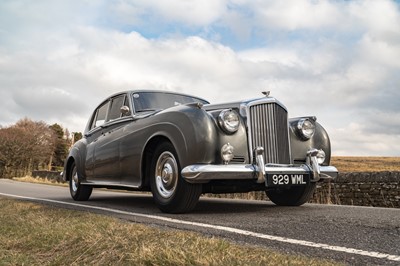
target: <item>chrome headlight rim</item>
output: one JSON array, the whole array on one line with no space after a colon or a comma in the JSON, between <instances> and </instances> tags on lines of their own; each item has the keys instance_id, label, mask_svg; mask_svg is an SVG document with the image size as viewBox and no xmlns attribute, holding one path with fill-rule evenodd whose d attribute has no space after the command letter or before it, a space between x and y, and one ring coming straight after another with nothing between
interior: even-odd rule
<instances>
[{"instance_id":1,"label":"chrome headlight rim","mask_svg":"<svg viewBox=\"0 0 400 266\"><path fill-rule=\"evenodd\" d=\"M233 134L237 132L239 128L240 124L240 121L239 114L235 111L231 109L224 109L226 110L222 110L218 116L218 122L220 127L225 133L229 134Z\"/></svg>"},{"instance_id":2,"label":"chrome headlight rim","mask_svg":"<svg viewBox=\"0 0 400 266\"><path fill-rule=\"evenodd\" d=\"M306 117L308 118L302 118L299 120L298 120L296 128L299 136L302 140L308 140L312 138L315 132L315 127L316 127L315 123L315 119Z\"/></svg>"}]
</instances>

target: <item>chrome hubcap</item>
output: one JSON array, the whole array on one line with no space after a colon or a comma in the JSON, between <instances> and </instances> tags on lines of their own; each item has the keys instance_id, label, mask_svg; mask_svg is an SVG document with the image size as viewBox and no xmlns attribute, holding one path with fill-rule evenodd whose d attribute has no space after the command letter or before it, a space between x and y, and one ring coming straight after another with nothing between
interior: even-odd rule
<instances>
[{"instance_id":1,"label":"chrome hubcap","mask_svg":"<svg viewBox=\"0 0 400 266\"><path fill-rule=\"evenodd\" d=\"M162 171L161 177L164 184L166 185L170 184L173 179L173 171L172 166L168 163L167 162L164 166L164 169Z\"/></svg>"},{"instance_id":2,"label":"chrome hubcap","mask_svg":"<svg viewBox=\"0 0 400 266\"><path fill-rule=\"evenodd\" d=\"M159 157L157 161L155 175L156 184L157 190L161 197L166 199L171 197L174 193L176 189L179 175L177 163L173 154L169 152L163 152Z\"/></svg>"}]
</instances>

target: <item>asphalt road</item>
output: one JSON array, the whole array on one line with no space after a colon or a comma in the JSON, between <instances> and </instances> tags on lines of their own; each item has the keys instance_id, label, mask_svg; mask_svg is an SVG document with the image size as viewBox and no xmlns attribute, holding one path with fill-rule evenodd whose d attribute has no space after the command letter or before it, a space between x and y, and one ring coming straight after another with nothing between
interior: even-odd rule
<instances>
[{"instance_id":1,"label":"asphalt road","mask_svg":"<svg viewBox=\"0 0 400 266\"><path fill-rule=\"evenodd\" d=\"M88 202L75 202L70 197L68 188L45 185L15 182L10 180L0 179L0 197L11 197L48 204L62 208L69 208L95 212L117 217L123 219L159 227L180 229L194 231L209 235L225 238L232 241L265 247L286 253L299 254L314 257L332 259L349 265L400 265L400 209L394 209L328 205L306 204L300 207L278 207L269 202L257 201L227 200L202 198L194 211L188 214L172 215L161 213L153 202L151 196L132 192L125 193L102 190L95 190Z\"/></svg>"}]
</instances>

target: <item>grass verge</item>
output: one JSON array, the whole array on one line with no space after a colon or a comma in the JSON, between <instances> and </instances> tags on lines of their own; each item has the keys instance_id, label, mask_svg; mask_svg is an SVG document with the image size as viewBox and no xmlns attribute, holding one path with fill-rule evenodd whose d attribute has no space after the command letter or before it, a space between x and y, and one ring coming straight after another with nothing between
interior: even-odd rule
<instances>
[{"instance_id":1,"label":"grass verge","mask_svg":"<svg viewBox=\"0 0 400 266\"><path fill-rule=\"evenodd\" d=\"M224 240L204 237L199 234L174 230L164 230L127 222L106 216L71 210L53 208L48 206L8 199L0 197L0 265L84 265L88 264L103 265L223 265L338 265L333 262L304 257L281 254L270 250L234 244Z\"/></svg>"},{"instance_id":2,"label":"grass verge","mask_svg":"<svg viewBox=\"0 0 400 266\"><path fill-rule=\"evenodd\" d=\"M16 181L32 183L48 184L60 186L68 186L68 183L64 182L59 182L53 179L37 177L27 176L23 177L13 177L12 179Z\"/></svg>"}]
</instances>

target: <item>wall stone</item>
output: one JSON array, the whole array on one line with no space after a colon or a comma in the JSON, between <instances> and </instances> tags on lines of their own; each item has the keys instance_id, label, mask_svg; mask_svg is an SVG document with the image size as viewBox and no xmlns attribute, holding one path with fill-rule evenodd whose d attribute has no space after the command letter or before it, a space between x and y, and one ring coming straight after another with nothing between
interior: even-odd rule
<instances>
[{"instance_id":1,"label":"wall stone","mask_svg":"<svg viewBox=\"0 0 400 266\"><path fill-rule=\"evenodd\" d=\"M311 202L320 203L328 203L346 205L371 206L376 207L381 207L400 208L400 172L353 172L349 173L340 173L338 178L333 182L328 182L318 183L318 185Z\"/></svg>"},{"instance_id":2,"label":"wall stone","mask_svg":"<svg viewBox=\"0 0 400 266\"><path fill-rule=\"evenodd\" d=\"M32 171L32 177L36 177L45 178L52 180L54 180L58 182L64 182L62 176L61 177L61 172L57 171Z\"/></svg>"}]
</instances>

